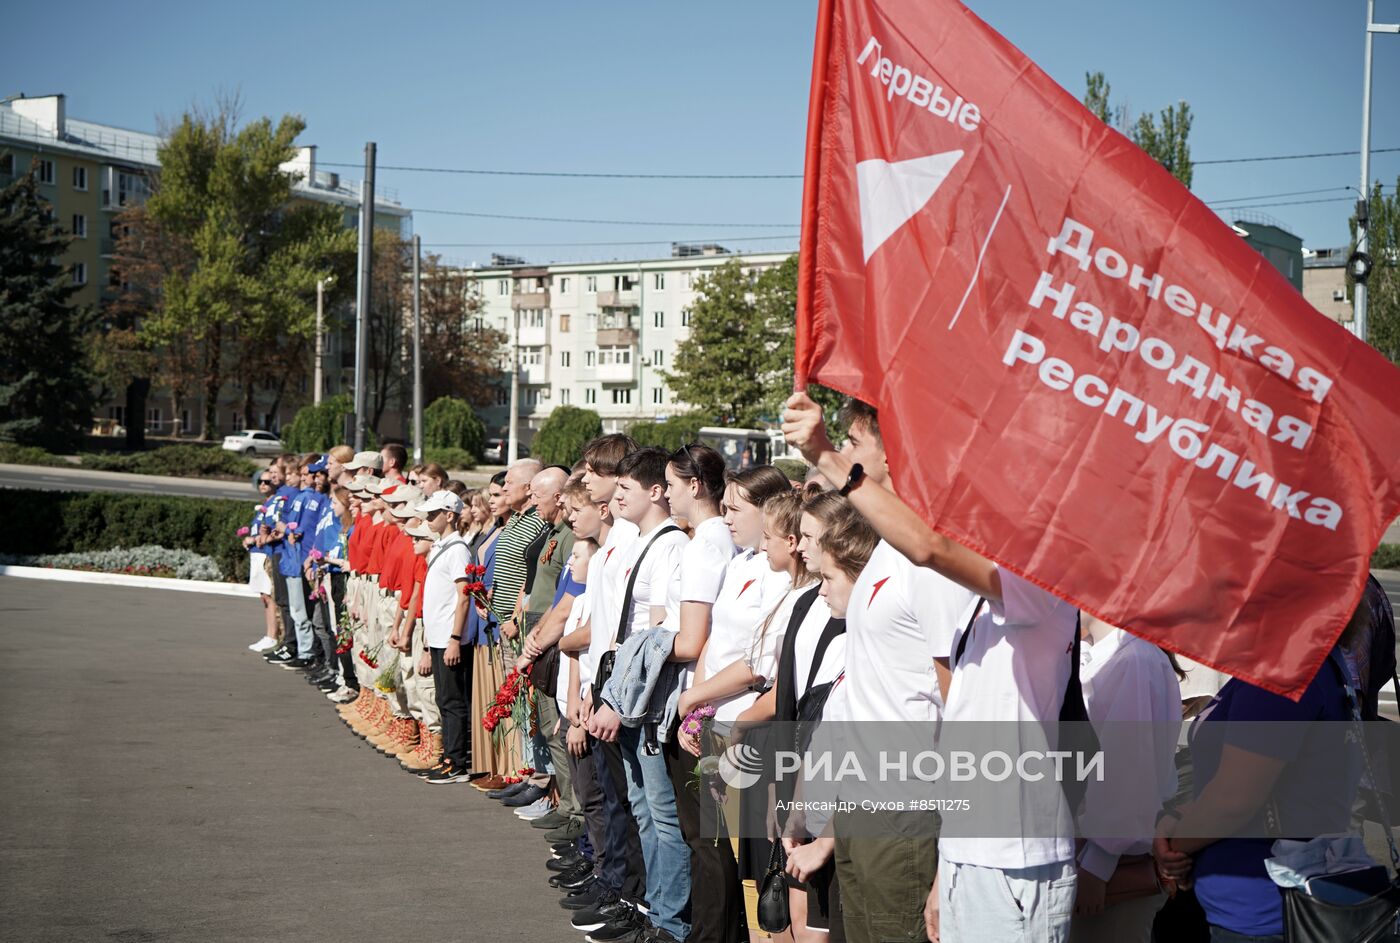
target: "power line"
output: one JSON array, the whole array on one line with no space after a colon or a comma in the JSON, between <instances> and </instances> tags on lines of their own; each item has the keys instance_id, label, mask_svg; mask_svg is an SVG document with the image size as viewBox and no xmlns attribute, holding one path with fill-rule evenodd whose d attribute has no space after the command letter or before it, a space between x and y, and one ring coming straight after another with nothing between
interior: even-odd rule
<instances>
[{"instance_id":1,"label":"power line","mask_svg":"<svg viewBox=\"0 0 1400 943\"><path fill-rule=\"evenodd\" d=\"M1203 160L1197 160L1192 162L1194 166L1294 160L1350 156L1359 156L1360 150L1325 152L1316 153L1223 159ZM1394 148L1374 148L1369 152L1373 154L1400 152L1400 147Z\"/></svg>"},{"instance_id":2,"label":"power line","mask_svg":"<svg viewBox=\"0 0 1400 943\"><path fill-rule=\"evenodd\" d=\"M710 222L680 221L650 221L530 216L433 209L410 209L414 213L521 221L610 225L722 227L737 228L790 228L795 224L791 221L778 223Z\"/></svg>"},{"instance_id":3,"label":"power line","mask_svg":"<svg viewBox=\"0 0 1400 943\"><path fill-rule=\"evenodd\" d=\"M1355 201L1345 197L1328 198L1308 200L1255 204L1233 205L1216 208L1218 212L1226 212L1245 209L1256 209L1328 203L1350 203Z\"/></svg>"},{"instance_id":4,"label":"power line","mask_svg":"<svg viewBox=\"0 0 1400 943\"><path fill-rule=\"evenodd\" d=\"M1212 206L1224 203L1234 203L1249 200L1305 195L1333 192L1348 189L1345 185L1307 190L1265 194L1246 197L1227 198L1203 201Z\"/></svg>"},{"instance_id":5,"label":"power line","mask_svg":"<svg viewBox=\"0 0 1400 943\"><path fill-rule=\"evenodd\" d=\"M430 247L495 248L528 248L590 247L662 245L675 243L680 244L690 244L706 242L751 242L789 240L800 238L798 233L781 235L759 236L708 237L692 239L673 239L607 242L501 242L475 243L422 243Z\"/></svg>"},{"instance_id":6,"label":"power line","mask_svg":"<svg viewBox=\"0 0 1400 943\"><path fill-rule=\"evenodd\" d=\"M420 173L432 173L477 176L496 176L542 178L570 178L644 180L801 180L802 174L747 173L720 174L716 173L652 173L508 170L480 168L457 168L399 165L379 165L378 170ZM1359 156L1360 150L1306 153L1219 159L1193 160L1194 166L1283 161L1351 156ZM317 161L320 166L350 168L362 168L363 162L343 162ZM1371 149L1371 154L1379 154L1400 152L1400 147Z\"/></svg>"},{"instance_id":7,"label":"power line","mask_svg":"<svg viewBox=\"0 0 1400 943\"><path fill-rule=\"evenodd\" d=\"M543 177L562 178L677 180L779 180L802 179L802 174L727 174L586 172L558 171L533 171L381 165L378 170L485 176ZM363 163L354 163L317 161L323 166L354 168L362 167Z\"/></svg>"}]
</instances>

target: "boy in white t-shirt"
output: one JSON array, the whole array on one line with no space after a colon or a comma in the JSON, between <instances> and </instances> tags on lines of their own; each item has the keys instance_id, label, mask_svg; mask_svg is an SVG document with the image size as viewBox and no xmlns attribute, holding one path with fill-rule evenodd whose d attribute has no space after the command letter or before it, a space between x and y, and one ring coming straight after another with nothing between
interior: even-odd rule
<instances>
[{"instance_id":1,"label":"boy in white t-shirt","mask_svg":"<svg viewBox=\"0 0 1400 943\"><path fill-rule=\"evenodd\" d=\"M613 588L620 603L618 624L593 623L593 639L611 638L613 652L622 642L621 631L630 635L679 617L679 567L688 536L671 522L669 505L664 495L668 453L656 447L632 452L621 461L612 506L620 520L635 524L640 536L629 547ZM627 771L627 795L637 827L646 868L650 923L661 932L650 937L660 943L685 940L691 930L687 909L690 892L689 852L677 818L676 798L665 759L656 740L642 727L624 727L613 705L603 701L593 713L588 731L604 743L618 745Z\"/></svg>"},{"instance_id":2,"label":"boy in white t-shirt","mask_svg":"<svg viewBox=\"0 0 1400 943\"><path fill-rule=\"evenodd\" d=\"M917 566L927 567L985 600L963 651L952 666L945 720L1057 721L1063 703L1076 624L1075 611L1068 604L973 551L935 532L890 489L878 486L850 449L837 452L826 434L820 407L803 392L789 398L782 422L785 436L830 482L843 482L842 491L882 538ZM1073 841L1069 837L948 838L940 844L938 870L925 909L925 929L930 939L942 934L953 940L1014 940L1056 943L1067 940L1076 887Z\"/></svg>"}]
</instances>

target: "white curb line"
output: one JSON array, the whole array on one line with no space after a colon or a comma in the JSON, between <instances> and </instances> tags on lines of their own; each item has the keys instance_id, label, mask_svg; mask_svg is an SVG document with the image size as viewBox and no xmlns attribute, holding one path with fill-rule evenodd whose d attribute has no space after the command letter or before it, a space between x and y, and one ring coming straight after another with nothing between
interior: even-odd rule
<instances>
[{"instance_id":1,"label":"white curb line","mask_svg":"<svg viewBox=\"0 0 1400 943\"><path fill-rule=\"evenodd\" d=\"M247 584L242 584L96 572L55 568L11 565L0 565L0 577L6 576L19 578L155 589L205 593L248 598L257 598L255 594Z\"/></svg>"}]
</instances>

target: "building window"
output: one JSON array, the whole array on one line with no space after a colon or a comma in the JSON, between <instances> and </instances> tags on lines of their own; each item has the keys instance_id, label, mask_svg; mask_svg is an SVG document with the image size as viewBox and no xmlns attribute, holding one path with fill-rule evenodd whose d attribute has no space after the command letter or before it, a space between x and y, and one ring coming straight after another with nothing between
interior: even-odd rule
<instances>
[{"instance_id":1,"label":"building window","mask_svg":"<svg viewBox=\"0 0 1400 943\"><path fill-rule=\"evenodd\" d=\"M496 405L501 406L505 406L509 404L509 390L505 387L501 386L496 388Z\"/></svg>"},{"instance_id":2,"label":"building window","mask_svg":"<svg viewBox=\"0 0 1400 943\"><path fill-rule=\"evenodd\" d=\"M560 402L566 405L571 402L571 389L564 387L559 389Z\"/></svg>"},{"instance_id":3,"label":"building window","mask_svg":"<svg viewBox=\"0 0 1400 943\"><path fill-rule=\"evenodd\" d=\"M654 349L652 353L652 366L657 367L663 367L664 365L665 352L661 349Z\"/></svg>"},{"instance_id":4,"label":"building window","mask_svg":"<svg viewBox=\"0 0 1400 943\"><path fill-rule=\"evenodd\" d=\"M9 175L14 175L14 155L10 153L0 154L0 174Z\"/></svg>"},{"instance_id":5,"label":"building window","mask_svg":"<svg viewBox=\"0 0 1400 943\"><path fill-rule=\"evenodd\" d=\"M562 333L566 333L570 332L571 326L571 316L568 314L559 314L559 331Z\"/></svg>"},{"instance_id":6,"label":"building window","mask_svg":"<svg viewBox=\"0 0 1400 943\"><path fill-rule=\"evenodd\" d=\"M566 368L571 366L571 352L566 350L561 352L561 366Z\"/></svg>"},{"instance_id":7,"label":"building window","mask_svg":"<svg viewBox=\"0 0 1400 943\"><path fill-rule=\"evenodd\" d=\"M191 416L189 409L182 409L180 416L180 433L188 433L192 431Z\"/></svg>"},{"instance_id":8,"label":"building window","mask_svg":"<svg viewBox=\"0 0 1400 943\"><path fill-rule=\"evenodd\" d=\"M74 214L72 217L72 235L76 238L87 238L87 226L85 214Z\"/></svg>"},{"instance_id":9,"label":"building window","mask_svg":"<svg viewBox=\"0 0 1400 943\"><path fill-rule=\"evenodd\" d=\"M148 407L146 411L146 431L150 432L159 433L162 422L162 411L160 407Z\"/></svg>"},{"instance_id":10,"label":"building window","mask_svg":"<svg viewBox=\"0 0 1400 943\"><path fill-rule=\"evenodd\" d=\"M681 288L685 291L689 291L693 289L694 279L694 273L688 271L681 274Z\"/></svg>"},{"instance_id":11,"label":"building window","mask_svg":"<svg viewBox=\"0 0 1400 943\"><path fill-rule=\"evenodd\" d=\"M653 286L654 290L665 290L665 273L658 272L653 274Z\"/></svg>"},{"instance_id":12,"label":"building window","mask_svg":"<svg viewBox=\"0 0 1400 943\"><path fill-rule=\"evenodd\" d=\"M653 315L653 324L655 328L664 328L665 324L665 315L663 311L655 311Z\"/></svg>"},{"instance_id":13,"label":"building window","mask_svg":"<svg viewBox=\"0 0 1400 943\"><path fill-rule=\"evenodd\" d=\"M557 279L557 290L561 293L568 293L571 288L571 279L566 276L562 276Z\"/></svg>"},{"instance_id":14,"label":"building window","mask_svg":"<svg viewBox=\"0 0 1400 943\"><path fill-rule=\"evenodd\" d=\"M632 390L629 386L628 388L614 388L612 391L612 403L615 405L629 405L632 401Z\"/></svg>"},{"instance_id":15,"label":"building window","mask_svg":"<svg viewBox=\"0 0 1400 943\"><path fill-rule=\"evenodd\" d=\"M33 163L34 170L37 181L42 184L53 184L55 181L55 166L53 161L48 159L34 158Z\"/></svg>"},{"instance_id":16,"label":"building window","mask_svg":"<svg viewBox=\"0 0 1400 943\"><path fill-rule=\"evenodd\" d=\"M585 389L584 393L585 403L588 404L596 404L597 400L597 389L590 387Z\"/></svg>"},{"instance_id":17,"label":"building window","mask_svg":"<svg viewBox=\"0 0 1400 943\"><path fill-rule=\"evenodd\" d=\"M531 388L526 390L525 400L527 405L532 407L539 405L541 392L539 388Z\"/></svg>"},{"instance_id":18,"label":"building window","mask_svg":"<svg viewBox=\"0 0 1400 943\"><path fill-rule=\"evenodd\" d=\"M545 312L542 310L535 310L528 313L528 327L535 328L544 328L546 320Z\"/></svg>"},{"instance_id":19,"label":"building window","mask_svg":"<svg viewBox=\"0 0 1400 943\"><path fill-rule=\"evenodd\" d=\"M72 181L74 189L80 191L86 191L88 187L87 167L75 166L72 172L73 176Z\"/></svg>"},{"instance_id":20,"label":"building window","mask_svg":"<svg viewBox=\"0 0 1400 943\"><path fill-rule=\"evenodd\" d=\"M120 425L125 425L125 411L124 406L116 405L108 406L108 417Z\"/></svg>"},{"instance_id":21,"label":"building window","mask_svg":"<svg viewBox=\"0 0 1400 943\"><path fill-rule=\"evenodd\" d=\"M510 294L510 280L505 278L497 280L498 292L498 296L506 296Z\"/></svg>"},{"instance_id":22,"label":"building window","mask_svg":"<svg viewBox=\"0 0 1400 943\"><path fill-rule=\"evenodd\" d=\"M690 327L691 312L689 308L683 308L681 312L681 327Z\"/></svg>"},{"instance_id":23,"label":"building window","mask_svg":"<svg viewBox=\"0 0 1400 943\"><path fill-rule=\"evenodd\" d=\"M664 403L664 387L659 386L652 389L652 403L659 405Z\"/></svg>"},{"instance_id":24,"label":"building window","mask_svg":"<svg viewBox=\"0 0 1400 943\"><path fill-rule=\"evenodd\" d=\"M598 353L598 361L600 365L627 365L631 363L631 347L621 348L601 348Z\"/></svg>"},{"instance_id":25,"label":"building window","mask_svg":"<svg viewBox=\"0 0 1400 943\"><path fill-rule=\"evenodd\" d=\"M585 292L588 294L595 294L597 291L597 277L593 275L590 275L585 277Z\"/></svg>"},{"instance_id":26,"label":"building window","mask_svg":"<svg viewBox=\"0 0 1400 943\"><path fill-rule=\"evenodd\" d=\"M85 263L79 262L72 265L72 284L80 286L87 284L87 268Z\"/></svg>"},{"instance_id":27,"label":"building window","mask_svg":"<svg viewBox=\"0 0 1400 943\"><path fill-rule=\"evenodd\" d=\"M586 330L590 331L596 331L597 327L597 312L588 312L586 316Z\"/></svg>"},{"instance_id":28,"label":"building window","mask_svg":"<svg viewBox=\"0 0 1400 943\"><path fill-rule=\"evenodd\" d=\"M596 360L596 351L592 350L585 351L585 367L591 368L595 366Z\"/></svg>"}]
</instances>

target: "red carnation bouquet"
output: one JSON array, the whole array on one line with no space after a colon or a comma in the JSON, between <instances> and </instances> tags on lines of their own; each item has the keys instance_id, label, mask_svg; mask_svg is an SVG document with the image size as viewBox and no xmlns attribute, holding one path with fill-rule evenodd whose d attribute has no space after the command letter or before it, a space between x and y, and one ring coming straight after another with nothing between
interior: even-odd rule
<instances>
[{"instance_id":1,"label":"red carnation bouquet","mask_svg":"<svg viewBox=\"0 0 1400 943\"><path fill-rule=\"evenodd\" d=\"M497 692L492 706L487 709L482 721L483 729L492 735L493 741L498 743L512 731L527 731L532 735L538 731L534 724L533 693L529 677L533 664L522 670L513 668L505 678Z\"/></svg>"}]
</instances>

